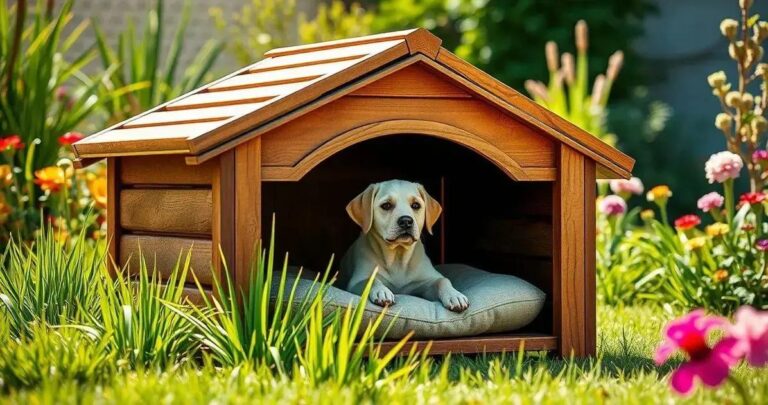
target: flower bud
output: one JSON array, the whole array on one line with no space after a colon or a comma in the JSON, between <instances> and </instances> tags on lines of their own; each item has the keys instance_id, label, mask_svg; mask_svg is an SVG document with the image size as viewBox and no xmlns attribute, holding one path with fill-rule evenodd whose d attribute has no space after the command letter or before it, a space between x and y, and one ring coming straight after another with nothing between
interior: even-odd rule
<instances>
[{"instance_id":1,"label":"flower bud","mask_svg":"<svg viewBox=\"0 0 768 405\"><path fill-rule=\"evenodd\" d=\"M549 96L548 91L545 85L539 81L531 80L525 80L524 86L526 90L532 97L540 99L546 102L549 100Z\"/></svg>"},{"instance_id":2,"label":"flower bud","mask_svg":"<svg viewBox=\"0 0 768 405\"><path fill-rule=\"evenodd\" d=\"M611 82L615 81L616 78L623 64L624 56L623 51L615 51L610 57L608 62L608 66L606 74L607 80Z\"/></svg>"},{"instance_id":3,"label":"flower bud","mask_svg":"<svg viewBox=\"0 0 768 405\"><path fill-rule=\"evenodd\" d=\"M724 113L719 113L716 117L715 124L716 128L717 128L724 132L730 131L732 124L732 119L728 114Z\"/></svg>"},{"instance_id":4,"label":"flower bud","mask_svg":"<svg viewBox=\"0 0 768 405\"><path fill-rule=\"evenodd\" d=\"M758 21L753 27L753 38L756 42L760 43L764 41L768 36L768 22L762 21Z\"/></svg>"},{"instance_id":5,"label":"flower bud","mask_svg":"<svg viewBox=\"0 0 768 405\"><path fill-rule=\"evenodd\" d=\"M572 54L567 52L562 54L561 59L562 72L566 81L570 86L575 80L575 65L574 58Z\"/></svg>"},{"instance_id":6,"label":"flower bud","mask_svg":"<svg viewBox=\"0 0 768 405\"><path fill-rule=\"evenodd\" d=\"M710 86L714 89L718 89L725 85L727 79L726 75L723 71L719 71L709 75L707 79Z\"/></svg>"},{"instance_id":7,"label":"flower bud","mask_svg":"<svg viewBox=\"0 0 768 405\"><path fill-rule=\"evenodd\" d=\"M549 70L551 74L559 69L558 64L558 47L554 41L548 41L545 46L545 53L548 71Z\"/></svg>"},{"instance_id":8,"label":"flower bud","mask_svg":"<svg viewBox=\"0 0 768 405\"><path fill-rule=\"evenodd\" d=\"M579 20L576 25L575 30L576 47L579 53L583 53L587 51L588 45L588 30L587 23L583 20Z\"/></svg>"},{"instance_id":9,"label":"flower bud","mask_svg":"<svg viewBox=\"0 0 768 405\"><path fill-rule=\"evenodd\" d=\"M731 43L728 48L730 57L735 60L738 60L743 57L745 52L744 45L742 41L737 41Z\"/></svg>"},{"instance_id":10,"label":"flower bud","mask_svg":"<svg viewBox=\"0 0 768 405\"><path fill-rule=\"evenodd\" d=\"M646 209L642 211L641 210L640 216L643 221L647 222L653 220L655 217L655 212L651 209Z\"/></svg>"},{"instance_id":11,"label":"flower bud","mask_svg":"<svg viewBox=\"0 0 768 405\"><path fill-rule=\"evenodd\" d=\"M723 19L720 25L720 30L723 36L724 36L730 40L733 40L736 36L738 29L738 23L735 19Z\"/></svg>"},{"instance_id":12,"label":"flower bud","mask_svg":"<svg viewBox=\"0 0 768 405\"><path fill-rule=\"evenodd\" d=\"M756 69L756 73L759 75L763 76L764 80L768 80L768 64L764 63L761 63L757 65Z\"/></svg>"},{"instance_id":13,"label":"flower bud","mask_svg":"<svg viewBox=\"0 0 768 405\"><path fill-rule=\"evenodd\" d=\"M592 107L599 107L602 103L604 96L605 89L606 85L606 79L604 75L600 74L594 80L591 98L591 103Z\"/></svg>"},{"instance_id":14,"label":"flower bud","mask_svg":"<svg viewBox=\"0 0 768 405\"><path fill-rule=\"evenodd\" d=\"M761 133L767 130L768 128L768 120L767 120L762 116L755 116L751 121L750 125L751 125L753 131L757 134Z\"/></svg>"},{"instance_id":15,"label":"flower bud","mask_svg":"<svg viewBox=\"0 0 768 405\"><path fill-rule=\"evenodd\" d=\"M744 93L741 97L740 104L741 108L746 111L752 109L754 105L754 100L753 96L749 93Z\"/></svg>"},{"instance_id":16,"label":"flower bud","mask_svg":"<svg viewBox=\"0 0 768 405\"><path fill-rule=\"evenodd\" d=\"M736 108L740 106L741 104L741 96L739 92L735 91L731 91L726 94L725 98L725 102L727 106Z\"/></svg>"},{"instance_id":17,"label":"flower bud","mask_svg":"<svg viewBox=\"0 0 768 405\"><path fill-rule=\"evenodd\" d=\"M753 0L739 0L739 4L740 8L748 10L752 6L753 2Z\"/></svg>"}]
</instances>

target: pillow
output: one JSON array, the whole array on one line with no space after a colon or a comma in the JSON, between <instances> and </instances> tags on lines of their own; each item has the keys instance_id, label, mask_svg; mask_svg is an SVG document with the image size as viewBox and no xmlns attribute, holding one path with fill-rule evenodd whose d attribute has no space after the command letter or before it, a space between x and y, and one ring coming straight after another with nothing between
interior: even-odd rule
<instances>
[{"instance_id":1,"label":"pillow","mask_svg":"<svg viewBox=\"0 0 768 405\"><path fill-rule=\"evenodd\" d=\"M451 281L455 288L467 296L470 304L469 308L462 313L455 313L443 307L441 303L413 296L397 294L395 304L388 309L380 329L382 334L391 322L386 338L401 338L410 331L414 331L414 338L440 338L469 336L512 331L523 327L535 319L543 307L545 295L542 291L529 283L515 276L492 273L461 264L444 264L435 268ZM325 297L327 310L331 311L337 308L346 308L349 304L356 305L360 302L360 296L332 286L328 290ZM364 324L378 316L384 309L366 301ZM307 295L312 283L309 279L301 279L297 288L297 296Z\"/></svg>"}]
</instances>

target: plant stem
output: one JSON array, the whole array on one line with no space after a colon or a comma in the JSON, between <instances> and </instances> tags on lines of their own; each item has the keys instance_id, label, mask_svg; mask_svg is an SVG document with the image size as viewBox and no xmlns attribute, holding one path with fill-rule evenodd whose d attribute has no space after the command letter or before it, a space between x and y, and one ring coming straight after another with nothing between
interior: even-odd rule
<instances>
[{"instance_id":1,"label":"plant stem","mask_svg":"<svg viewBox=\"0 0 768 405\"><path fill-rule=\"evenodd\" d=\"M734 210L734 201L733 188L734 184L733 179L727 179L723 184L725 201L727 216L727 221L729 225L733 222Z\"/></svg>"}]
</instances>

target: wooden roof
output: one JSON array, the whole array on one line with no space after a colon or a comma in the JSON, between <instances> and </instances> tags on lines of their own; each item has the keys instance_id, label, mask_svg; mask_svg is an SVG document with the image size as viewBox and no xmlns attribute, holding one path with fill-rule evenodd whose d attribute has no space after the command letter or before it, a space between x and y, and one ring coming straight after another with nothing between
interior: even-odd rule
<instances>
[{"instance_id":1,"label":"wooden roof","mask_svg":"<svg viewBox=\"0 0 768 405\"><path fill-rule=\"evenodd\" d=\"M73 144L75 155L81 160L91 160L114 156L161 154L184 154L191 165L207 160L259 133L256 129L279 119L293 118L297 112L304 113L320 105L319 101L333 92L351 91L353 83L395 62L414 60L426 63L473 91L483 98L592 158L599 164L602 177L629 177L634 160L461 59L440 46L441 40L424 29L415 29L350 39L275 49L266 53L265 59Z\"/></svg>"}]
</instances>

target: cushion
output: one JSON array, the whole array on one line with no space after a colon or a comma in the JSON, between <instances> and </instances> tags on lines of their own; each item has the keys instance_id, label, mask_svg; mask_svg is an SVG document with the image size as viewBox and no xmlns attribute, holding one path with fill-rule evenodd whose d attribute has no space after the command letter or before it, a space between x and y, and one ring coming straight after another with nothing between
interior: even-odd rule
<instances>
[{"instance_id":1,"label":"cushion","mask_svg":"<svg viewBox=\"0 0 768 405\"><path fill-rule=\"evenodd\" d=\"M512 331L523 327L536 318L543 306L546 294L529 283L515 276L491 273L464 264L446 264L437 266L437 270L450 280L455 288L467 296L470 303L469 308L462 313L455 313L443 307L441 303L409 295L396 294L396 304L388 309L379 332L383 333L391 322L386 338L399 338L404 336L410 331L414 331L414 338L440 338L469 336ZM360 296L332 286L328 290L325 298L327 310L331 311L337 308L345 308L349 305L359 305ZM366 301L364 324L375 318L382 312L383 308ZM301 279L297 288L297 296L306 295L312 284L311 280Z\"/></svg>"}]
</instances>

